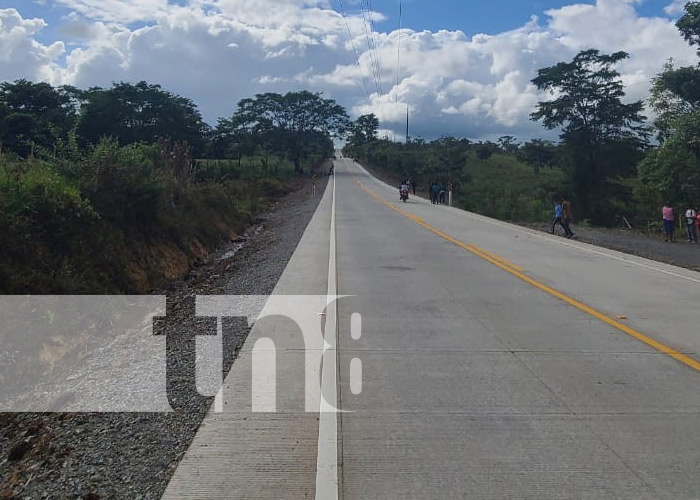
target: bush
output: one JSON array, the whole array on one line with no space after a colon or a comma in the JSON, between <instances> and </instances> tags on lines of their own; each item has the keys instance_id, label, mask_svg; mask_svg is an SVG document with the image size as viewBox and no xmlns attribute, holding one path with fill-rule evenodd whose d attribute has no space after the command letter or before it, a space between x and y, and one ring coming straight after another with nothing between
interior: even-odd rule
<instances>
[{"instance_id":1,"label":"bush","mask_svg":"<svg viewBox=\"0 0 700 500\"><path fill-rule=\"evenodd\" d=\"M63 157L23 160L0 155L0 294L108 294L124 292L145 292L164 283L166 278L184 273L193 261L202 256L203 249L211 249L244 230L269 201L286 193L285 184L263 172L252 176L213 176L195 183L187 151L164 142L156 145L137 144L121 147L114 140L106 139L84 152L73 149ZM170 261L177 262L177 269L169 269Z\"/></svg>"},{"instance_id":2,"label":"bush","mask_svg":"<svg viewBox=\"0 0 700 500\"><path fill-rule=\"evenodd\" d=\"M81 195L78 188L44 162L32 161L10 164L3 158L3 168L0 172L0 253L0 279L3 293L60 293L114 290L104 272L94 265L97 249L92 245L92 239L98 236L99 216Z\"/></svg>"}]
</instances>

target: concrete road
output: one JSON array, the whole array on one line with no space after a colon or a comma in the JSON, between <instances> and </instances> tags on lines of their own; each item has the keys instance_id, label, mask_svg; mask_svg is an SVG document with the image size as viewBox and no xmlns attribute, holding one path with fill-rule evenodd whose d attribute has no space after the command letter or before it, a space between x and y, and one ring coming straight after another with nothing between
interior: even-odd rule
<instances>
[{"instance_id":1,"label":"concrete road","mask_svg":"<svg viewBox=\"0 0 700 500\"><path fill-rule=\"evenodd\" d=\"M700 499L700 274L524 229L416 199L400 204L397 190L372 178L357 163L337 160L335 180L281 282L290 289L352 296L337 302L337 325L326 324L326 341L334 347L323 356L324 398L344 413L322 413L310 418L297 409L264 418L246 413L255 423L241 424L242 412L235 417L209 416L171 483L169 498L298 498L395 499L418 498L523 499ZM300 361L292 348L277 360L278 374ZM270 333L257 325L241 358L255 340ZM231 376L250 377L238 361ZM251 391L239 391L228 400L245 399ZM358 383L358 363L362 364L362 388ZM275 449L274 441L289 447Z\"/></svg>"}]
</instances>

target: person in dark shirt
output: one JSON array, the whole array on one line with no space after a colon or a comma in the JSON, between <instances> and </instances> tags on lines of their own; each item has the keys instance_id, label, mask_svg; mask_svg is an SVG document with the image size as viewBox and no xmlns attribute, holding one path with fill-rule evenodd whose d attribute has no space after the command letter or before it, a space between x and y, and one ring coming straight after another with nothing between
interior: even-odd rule
<instances>
[{"instance_id":1,"label":"person in dark shirt","mask_svg":"<svg viewBox=\"0 0 700 500\"><path fill-rule=\"evenodd\" d=\"M434 204L438 204L440 187L438 183L434 182L431 186L430 190L430 194L431 202Z\"/></svg>"},{"instance_id":2,"label":"person in dark shirt","mask_svg":"<svg viewBox=\"0 0 700 500\"><path fill-rule=\"evenodd\" d=\"M572 203L568 199L564 198L562 201L563 218L562 225L565 231L565 236L568 238L572 238L574 235L570 227L573 219L573 210Z\"/></svg>"}]
</instances>

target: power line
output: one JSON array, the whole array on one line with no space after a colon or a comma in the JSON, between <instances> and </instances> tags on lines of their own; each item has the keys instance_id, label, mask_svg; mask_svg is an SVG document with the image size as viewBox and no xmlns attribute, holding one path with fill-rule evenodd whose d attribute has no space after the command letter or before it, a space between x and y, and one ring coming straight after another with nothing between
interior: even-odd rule
<instances>
[{"instance_id":1,"label":"power line","mask_svg":"<svg viewBox=\"0 0 700 500\"><path fill-rule=\"evenodd\" d=\"M375 59L377 66L379 86L380 90L380 94L383 94L383 85L381 69L381 61L378 52L378 46L376 36L376 32L374 23L372 15L373 12L372 7L372 0L367 0L368 6L368 15L370 23L372 38L373 45L374 47Z\"/></svg>"},{"instance_id":2,"label":"power line","mask_svg":"<svg viewBox=\"0 0 700 500\"><path fill-rule=\"evenodd\" d=\"M396 84L396 91L395 102L398 107L398 91L400 83L400 76L401 54L401 40L403 17L403 12L402 1L399 1L399 8L400 9L399 16L399 25L398 38L397 61Z\"/></svg>"},{"instance_id":3,"label":"power line","mask_svg":"<svg viewBox=\"0 0 700 500\"><path fill-rule=\"evenodd\" d=\"M360 5L363 22L363 26L365 35L365 39L367 46L369 54L370 60L370 64L372 69L375 86L376 91L379 93L379 88L376 67L375 61L370 38L369 33L368 23L366 15L366 11L364 3L364 0L360 0Z\"/></svg>"},{"instance_id":4,"label":"power line","mask_svg":"<svg viewBox=\"0 0 700 500\"><path fill-rule=\"evenodd\" d=\"M363 23L365 34L366 41L368 49L373 72L375 83L375 87L379 95L381 95L381 90L378 71L378 68L372 43L372 39L370 33L369 22L367 18L367 10L365 6L364 0L360 0L360 5L363 19Z\"/></svg>"},{"instance_id":5,"label":"power line","mask_svg":"<svg viewBox=\"0 0 700 500\"><path fill-rule=\"evenodd\" d=\"M358 54L350 28L347 17L346 12L342 0L338 0L339 5L341 10L341 14L343 18L346 28L349 40L352 48L356 63L360 71L362 82L363 87L367 95L368 99L370 99L370 93L368 89L364 71L360 63Z\"/></svg>"}]
</instances>

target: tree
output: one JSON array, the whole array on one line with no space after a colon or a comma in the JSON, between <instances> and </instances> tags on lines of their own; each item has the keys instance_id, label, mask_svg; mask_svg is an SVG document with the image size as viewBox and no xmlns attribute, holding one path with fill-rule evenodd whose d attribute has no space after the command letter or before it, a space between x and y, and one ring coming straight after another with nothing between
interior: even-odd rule
<instances>
[{"instance_id":1,"label":"tree","mask_svg":"<svg viewBox=\"0 0 700 500\"><path fill-rule=\"evenodd\" d=\"M164 90L158 85L151 85L143 81L135 85L127 83L116 83L111 89L93 88L81 94L84 101L81 111L78 127L78 134L91 144L96 144L104 137L115 137L122 146L140 142L153 143L162 138L170 139L174 142L187 142L191 147L195 155L202 154L207 127L194 103L190 100Z\"/></svg>"},{"instance_id":2,"label":"tree","mask_svg":"<svg viewBox=\"0 0 700 500\"><path fill-rule=\"evenodd\" d=\"M350 127L350 136L349 141L352 145L359 146L377 140L377 136L379 124L377 117L373 114L361 115Z\"/></svg>"},{"instance_id":3,"label":"tree","mask_svg":"<svg viewBox=\"0 0 700 500\"><path fill-rule=\"evenodd\" d=\"M489 141L476 143L474 147L477 157L482 160L487 160L493 155L500 151L499 145Z\"/></svg>"},{"instance_id":4,"label":"tree","mask_svg":"<svg viewBox=\"0 0 700 500\"><path fill-rule=\"evenodd\" d=\"M537 174L541 169L546 167L551 168L555 165L558 155L558 147L550 141L535 139L534 140L524 143L519 152L520 159L533 167Z\"/></svg>"},{"instance_id":5,"label":"tree","mask_svg":"<svg viewBox=\"0 0 700 500\"><path fill-rule=\"evenodd\" d=\"M507 154L517 154L519 147L516 137L508 135L504 135L506 136L502 136L498 139L498 143L502 151Z\"/></svg>"},{"instance_id":6,"label":"tree","mask_svg":"<svg viewBox=\"0 0 700 500\"><path fill-rule=\"evenodd\" d=\"M72 95L67 87L55 88L46 83L33 83L26 80L18 80L13 83L5 82L0 84L0 150L7 149L26 157L36 147L52 150L58 140L65 137L74 126L76 117L76 111Z\"/></svg>"},{"instance_id":7,"label":"tree","mask_svg":"<svg viewBox=\"0 0 700 500\"><path fill-rule=\"evenodd\" d=\"M573 165L573 180L579 204L585 212L598 222L609 222L613 208L606 185L608 180L616 177L633 175L637 160L647 142L647 133L643 126L642 102L623 103L624 92L619 73L613 67L628 57L627 53L602 54L597 50L590 49L578 53L571 62L561 62L554 66L540 69L536 78L532 80L538 89L547 91L556 97L551 100L538 103L537 111L531 114L531 120L542 121L547 129L562 129L561 137ZM640 154L626 155L620 154L620 149L628 153L631 149Z\"/></svg>"},{"instance_id":8,"label":"tree","mask_svg":"<svg viewBox=\"0 0 700 500\"><path fill-rule=\"evenodd\" d=\"M349 119L344 108L331 99L324 99L320 94L303 91L282 95L274 93L258 94L253 98L240 101L238 110L234 117L257 134L274 144L281 150L285 151L294 163L296 173L302 173L302 162L314 149L318 150L320 139L324 144L322 149L327 150L329 142L331 151L324 151L328 155L332 150L332 138L342 136L349 127Z\"/></svg>"},{"instance_id":9,"label":"tree","mask_svg":"<svg viewBox=\"0 0 700 500\"><path fill-rule=\"evenodd\" d=\"M213 144L213 155L217 158L225 158L236 157L240 168L244 156L253 154L258 146L254 132L250 125L244 121L242 116L236 115L230 118L220 118L216 127L213 132L212 142Z\"/></svg>"},{"instance_id":10,"label":"tree","mask_svg":"<svg viewBox=\"0 0 700 500\"><path fill-rule=\"evenodd\" d=\"M665 198L677 203L700 199L700 68L696 66L675 68L671 60L664 67L663 71L652 80L652 92L650 104L657 117L654 122L658 134L659 146L646 157L639 167L639 172L646 194L656 203ZM700 45L700 2L691 2L686 5L686 12L676 24L682 35L690 45Z\"/></svg>"},{"instance_id":11,"label":"tree","mask_svg":"<svg viewBox=\"0 0 700 500\"><path fill-rule=\"evenodd\" d=\"M453 137L443 137L431 143L436 153L437 161L434 163L440 171L441 175L446 177L446 180L453 181L456 175L461 175L467 163L466 156L466 152L469 147L469 141L457 139Z\"/></svg>"},{"instance_id":12,"label":"tree","mask_svg":"<svg viewBox=\"0 0 700 500\"><path fill-rule=\"evenodd\" d=\"M656 115L654 123L658 133L658 139L662 143L673 134L676 122L679 117L688 115L698 110L700 106L700 69L696 67L675 68L671 60L664 67L663 71L652 80L650 104Z\"/></svg>"},{"instance_id":13,"label":"tree","mask_svg":"<svg viewBox=\"0 0 700 500\"><path fill-rule=\"evenodd\" d=\"M685 14L679 20L676 25L685 40L692 46L700 46L700 2L694 1L696 2L688 2L685 6Z\"/></svg>"},{"instance_id":14,"label":"tree","mask_svg":"<svg viewBox=\"0 0 700 500\"><path fill-rule=\"evenodd\" d=\"M375 114L361 115L355 122L351 123L349 127L346 147L348 156L357 157L363 156L365 149L371 144L375 143L378 139L377 135L378 133L379 122Z\"/></svg>"}]
</instances>

